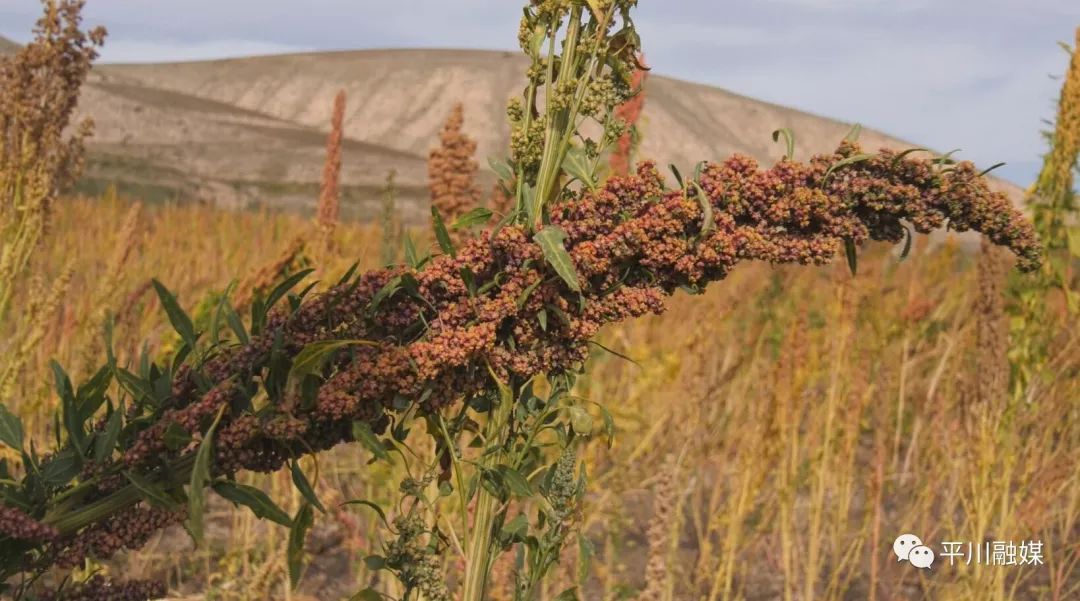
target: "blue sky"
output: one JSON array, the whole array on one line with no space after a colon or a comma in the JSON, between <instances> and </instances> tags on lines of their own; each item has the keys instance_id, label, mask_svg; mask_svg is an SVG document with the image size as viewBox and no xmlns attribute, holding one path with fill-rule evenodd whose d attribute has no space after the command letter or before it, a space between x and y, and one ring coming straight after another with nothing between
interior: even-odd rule
<instances>
[{"instance_id":1,"label":"blue sky","mask_svg":"<svg viewBox=\"0 0 1080 601\"><path fill-rule=\"evenodd\" d=\"M985 166L1003 160L1010 164L997 173L1024 185L1033 180L1044 145L1039 131L1053 115L1057 89L1068 58L1057 42L1072 42L1080 19L1080 0L641 0L636 19L654 72L722 87L758 98L849 121L856 121L937 150L963 149L960 155ZM185 60L307 50L417 47L515 49L521 0L169 0L88 0L87 23L107 25L111 34L102 59L115 62ZM41 5L35 0L0 0L0 34L24 42Z\"/></svg>"}]
</instances>

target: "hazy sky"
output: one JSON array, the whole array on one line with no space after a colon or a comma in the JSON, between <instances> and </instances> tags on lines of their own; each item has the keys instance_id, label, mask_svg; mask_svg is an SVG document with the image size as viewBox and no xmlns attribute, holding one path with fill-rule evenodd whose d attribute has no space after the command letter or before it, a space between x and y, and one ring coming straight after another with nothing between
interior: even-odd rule
<instances>
[{"instance_id":1,"label":"hazy sky","mask_svg":"<svg viewBox=\"0 0 1080 601\"><path fill-rule=\"evenodd\" d=\"M1072 42L1080 19L1080 0L641 0L636 18L650 64L657 73L705 83L823 115L861 123L939 150L964 149L960 155L984 165L1007 160L1000 174L1025 185L1033 179L1044 146L1039 132L1053 115L1059 77L1068 61L1058 42ZM88 0L87 23L107 25L111 34L102 58L114 62L184 60L303 50L417 47L514 49L522 0ZM24 42L41 5L35 0L0 0L0 34Z\"/></svg>"}]
</instances>

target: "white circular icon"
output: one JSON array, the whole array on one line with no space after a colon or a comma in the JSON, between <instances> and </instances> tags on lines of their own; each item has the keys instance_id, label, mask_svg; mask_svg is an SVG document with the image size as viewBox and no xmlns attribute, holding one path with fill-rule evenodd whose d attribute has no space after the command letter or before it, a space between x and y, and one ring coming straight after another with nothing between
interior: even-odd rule
<instances>
[{"instance_id":1,"label":"white circular icon","mask_svg":"<svg viewBox=\"0 0 1080 601\"><path fill-rule=\"evenodd\" d=\"M909 560L909 553L916 547L922 546L923 542L918 536L911 534L903 534L895 539L893 546L893 550L897 557L897 561Z\"/></svg>"}]
</instances>

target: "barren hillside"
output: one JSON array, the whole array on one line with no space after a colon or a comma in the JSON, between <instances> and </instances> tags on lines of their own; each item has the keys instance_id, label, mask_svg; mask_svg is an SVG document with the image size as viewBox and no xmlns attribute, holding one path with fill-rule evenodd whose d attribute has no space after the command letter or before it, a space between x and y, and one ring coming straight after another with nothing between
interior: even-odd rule
<instances>
[{"instance_id":1,"label":"barren hillside","mask_svg":"<svg viewBox=\"0 0 1080 601\"><path fill-rule=\"evenodd\" d=\"M349 96L345 124L347 140L343 177L348 215L371 216L378 204L378 190L389 170L396 169L407 216L417 220L424 215L425 158L453 102L465 102L467 131L479 140L479 161L505 153L508 131L504 114L507 100L521 91L524 58L512 52L454 50L373 50L285 55L171 64L99 66L91 76L80 107L98 123L86 188L99 188L115 180L130 193L147 197L204 200L235 206L263 203L302 208L313 202L321 165L324 136L334 93L343 87ZM850 129L850 125L706 86L653 75L646 86L642 155L687 168L701 159L719 159L738 151L768 163L778 158L784 149L770 139L772 130L786 126L796 132L798 157L830 150ZM869 148L914 146L866 128L860 140Z\"/></svg>"}]
</instances>

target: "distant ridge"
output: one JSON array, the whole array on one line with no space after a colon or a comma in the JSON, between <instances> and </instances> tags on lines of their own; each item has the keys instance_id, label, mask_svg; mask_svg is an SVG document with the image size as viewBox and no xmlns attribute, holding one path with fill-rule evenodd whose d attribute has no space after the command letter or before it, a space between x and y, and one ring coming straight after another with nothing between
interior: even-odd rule
<instances>
[{"instance_id":1,"label":"distant ridge","mask_svg":"<svg viewBox=\"0 0 1080 601\"><path fill-rule=\"evenodd\" d=\"M0 35L0 54L4 54L16 52L20 47L20 45Z\"/></svg>"},{"instance_id":2,"label":"distant ridge","mask_svg":"<svg viewBox=\"0 0 1080 601\"><path fill-rule=\"evenodd\" d=\"M425 159L453 102L465 102L465 130L479 141L478 155L487 187L494 178L486 170L486 157L505 155L509 131L505 116L506 100L521 93L525 60L516 52L413 49L308 53L169 64L102 65L94 69L79 106L97 123L85 191L92 192L115 180L128 193L147 197L210 201L237 207L259 203L305 209L314 202L333 95L341 88L348 93L343 177L346 213L365 218L374 215L379 207L378 190L390 169L395 170L407 219L419 221L426 215ZM733 153L744 153L770 165L784 150L771 140L771 132L785 126L796 132L796 157L831 151L851 128L847 124L718 89L653 74L648 79L642 124L643 144L640 156L688 169L699 160L720 160ZM869 150L918 146L865 128L859 141ZM1004 182L1000 186L1015 194L1020 190Z\"/></svg>"}]
</instances>

